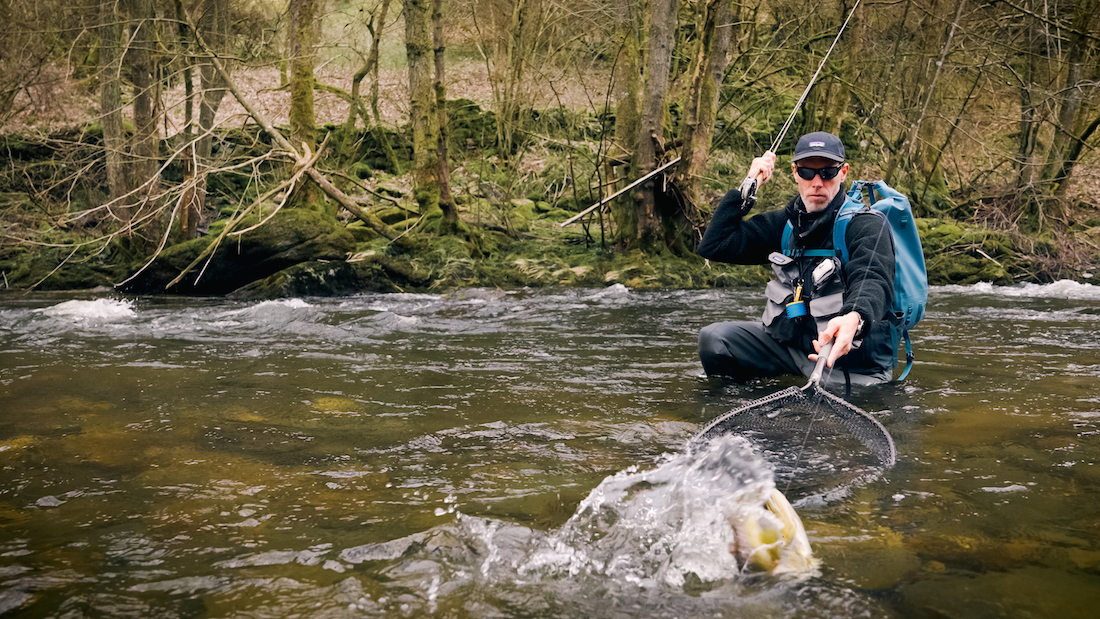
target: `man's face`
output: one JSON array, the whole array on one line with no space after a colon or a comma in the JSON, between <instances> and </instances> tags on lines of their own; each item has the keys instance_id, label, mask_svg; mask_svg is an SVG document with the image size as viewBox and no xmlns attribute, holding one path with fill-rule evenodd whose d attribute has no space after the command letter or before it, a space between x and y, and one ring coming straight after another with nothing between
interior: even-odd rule
<instances>
[{"instance_id":1,"label":"man's face","mask_svg":"<svg viewBox=\"0 0 1100 619\"><path fill-rule=\"evenodd\" d=\"M825 209L843 186L850 165L846 163L840 164L827 158L819 157L809 157L791 165L801 198L808 212L816 212ZM817 170L825 169L827 174L834 171L839 165L839 172L832 178L824 181L821 174L814 174L810 180L806 180L799 175L798 168Z\"/></svg>"}]
</instances>

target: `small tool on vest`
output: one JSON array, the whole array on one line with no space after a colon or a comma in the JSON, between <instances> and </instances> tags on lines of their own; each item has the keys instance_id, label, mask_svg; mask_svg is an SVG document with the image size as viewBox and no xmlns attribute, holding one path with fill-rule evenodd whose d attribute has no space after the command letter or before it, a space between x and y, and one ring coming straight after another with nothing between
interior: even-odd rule
<instances>
[{"instance_id":1,"label":"small tool on vest","mask_svg":"<svg viewBox=\"0 0 1100 619\"><path fill-rule=\"evenodd\" d=\"M800 282L796 287L793 301L786 304L786 314L788 318L795 319L806 315L807 313L806 303L801 298L803 286Z\"/></svg>"},{"instance_id":2,"label":"small tool on vest","mask_svg":"<svg viewBox=\"0 0 1100 619\"><path fill-rule=\"evenodd\" d=\"M819 288L826 283L835 270L835 264L832 259L827 259L819 263L812 273L811 278L815 289Z\"/></svg>"}]
</instances>

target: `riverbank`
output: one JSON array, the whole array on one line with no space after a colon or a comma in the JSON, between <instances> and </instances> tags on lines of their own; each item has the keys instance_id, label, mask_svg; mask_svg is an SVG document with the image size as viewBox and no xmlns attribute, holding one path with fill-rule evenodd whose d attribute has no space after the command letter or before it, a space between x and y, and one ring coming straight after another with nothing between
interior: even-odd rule
<instances>
[{"instance_id":1,"label":"riverbank","mask_svg":"<svg viewBox=\"0 0 1100 619\"><path fill-rule=\"evenodd\" d=\"M463 215L472 231L468 238L418 233L419 243L410 252L378 236L356 221L337 232L344 242L290 259L285 266L213 288L199 286L183 289L165 285L215 239L213 233L190 243L192 249L177 253L174 259L155 261L164 273L157 279L146 276L150 269L143 261L128 262L119 247L77 246L72 243L7 245L0 257L0 270L6 290L68 290L108 287L142 293L227 294L244 298L274 298L300 296L335 296L367 292L439 292L465 288L591 287L618 284L637 289L656 288L694 289L736 287L762 287L771 276L767 267L730 265L706 261L695 255L624 253L601 241L598 222L560 226L571 213L551 209L541 213L538 205L521 202L514 209L530 216L515 230L481 222L467 210ZM1049 282L1063 279L1096 284L1097 262L1066 263L1059 257L1066 247L1017 233L1000 232L951 220L926 218L918 220L931 285L989 283L1000 285ZM227 255L237 255L250 236L226 244ZM207 282L217 281L217 264L203 275ZM135 286L132 278L139 270L146 284ZM1085 246L1094 236L1079 232Z\"/></svg>"},{"instance_id":2,"label":"riverbank","mask_svg":"<svg viewBox=\"0 0 1100 619\"><path fill-rule=\"evenodd\" d=\"M408 169L408 134L376 128L343 136L333 124L317 128L352 146L334 150L318 162L358 206L401 234L400 243L385 237L347 212L320 222L310 210L283 208L283 193L259 200L259 195L285 178L287 167L274 161L256 128L231 128L218 136L218 155L226 166L209 177L205 236L180 243L175 202L161 202L162 236L128 236L119 232L117 216L105 203L101 165L101 132L95 125L1 137L10 159L4 191L0 191L0 288L19 290L72 290L107 287L143 294L235 295L252 298L347 295L359 292L442 291L470 287L503 288L622 285L629 287L689 289L762 286L770 276L766 267L721 265L702 260L690 248L647 253L618 249L610 216L597 212L563 226L598 198L602 176L597 168L580 166L578 159L600 152L596 141L556 141L554 131L574 136L584 123L606 124L608 119L560 110L543 113L545 137L525 143L522 151L503 159L494 150L493 116L468 100L452 102L452 151L462 155L452 161L451 185L463 228L459 235L439 236L431 218L419 215ZM987 283L1003 285L1071 280L1090 284L1100 271L1100 210L1084 199L1076 201L1072 219L1050 222L1038 232L1024 233L1016 223L1027 214L1012 199L992 199L960 205L939 197L935 216L916 219L932 285ZM735 186L752 155L727 149L712 150L703 215L728 187ZM762 190L758 210L778 209L795 190L792 179L779 175ZM851 178L880 178L880 163L864 154L853 155ZM169 160L161 170L165 185L179 184L186 175L178 160ZM238 221L244 208L255 201L255 212ZM249 174L238 171L245 163L255 168ZM174 281L187 270L190 281Z\"/></svg>"}]
</instances>

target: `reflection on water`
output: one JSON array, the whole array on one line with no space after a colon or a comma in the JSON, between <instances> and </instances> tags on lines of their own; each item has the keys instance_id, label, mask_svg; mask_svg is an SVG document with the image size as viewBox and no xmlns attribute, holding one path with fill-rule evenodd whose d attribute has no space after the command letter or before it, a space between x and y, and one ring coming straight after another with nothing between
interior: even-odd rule
<instances>
[{"instance_id":1,"label":"reflection on water","mask_svg":"<svg viewBox=\"0 0 1100 619\"><path fill-rule=\"evenodd\" d=\"M685 444L706 420L800 380L734 385L704 379L695 356L695 333L709 321L756 317L762 296L741 291L632 291L618 286L597 290L463 292L453 295L385 295L247 303L213 299L11 296L0 300L0 612L30 617L111 616L482 616L569 617L804 616L1085 617L1100 600L1100 444L1100 287L1063 283L1006 289L980 286L934 289L926 320L913 332L918 363L907 382L854 392L852 403L877 415L898 443L899 466L866 483L833 488L791 487L821 570L807 580L737 573L716 513L777 482L747 454L710 492L687 490Z\"/></svg>"}]
</instances>

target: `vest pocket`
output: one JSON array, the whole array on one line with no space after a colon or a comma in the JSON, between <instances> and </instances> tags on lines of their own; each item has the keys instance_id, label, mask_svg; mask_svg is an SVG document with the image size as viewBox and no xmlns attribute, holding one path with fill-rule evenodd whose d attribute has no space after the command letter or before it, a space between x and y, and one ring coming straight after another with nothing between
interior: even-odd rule
<instances>
[{"instance_id":1,"label":"vest pocket","mask_svg":"<svg viewBox=\"0 0 1100 619\"><path fill-rule=\"evenodd\" d=\"M789 318L786 314L785 305L793 300L794 294L789 288L773 280L766 285L765 293L767 300L762 319L766 332L777 341L782 344L790 344L795 342L801 330L797 321Z\"/></svg>"},{"instance_id":2,"label":"vest pocket","mask_svg":"<svg viewBox=\"0 0 1100 619\"><path fill-rule=\"evenodd\" d=\"M816 317L831 317L839 313L843 306L843 293L835 293L820 297L816 297L810 300L809 305L810 314Z\"/></svg>"}]
</instances>

